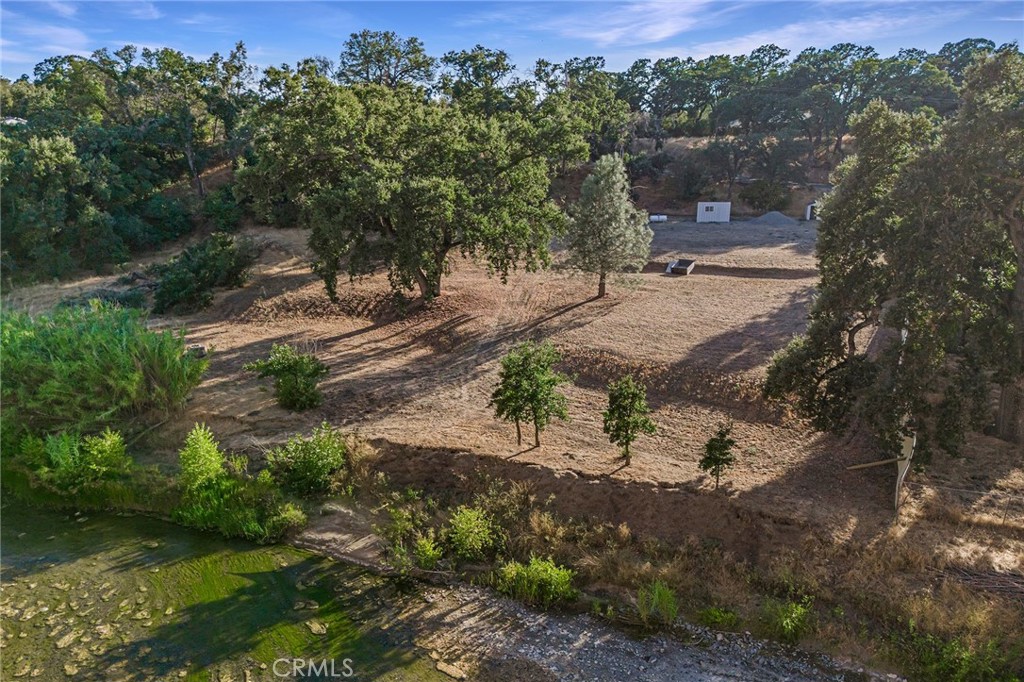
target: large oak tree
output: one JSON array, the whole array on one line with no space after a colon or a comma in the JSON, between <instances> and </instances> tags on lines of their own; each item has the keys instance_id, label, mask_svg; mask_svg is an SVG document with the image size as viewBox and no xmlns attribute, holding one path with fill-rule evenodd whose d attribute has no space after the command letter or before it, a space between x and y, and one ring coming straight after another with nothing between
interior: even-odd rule
<instances>
[{"instance_id":1,"label":"large oak tree","mask_svg":"<svg viewBox=\"0 0 1024 682\"><path fill-rule=\"evenodd\" d=\"M822 280L807 332L777 357L769 372L767 391L774 396L795 396L797 406L823 428L843 428L853 416L862 416L881 438L894 446L906 419L924 440L955 451L968 430L995 422L1002 437L1019 443L1024 433L1024 151L1024 57L1015 49L1004 49L968 68L959 112L945 124L934 128L927 116L901 114L876 101L851 123L859 151L838 170L838 187L825 203L817 251ZM989 387L1001 385L1001 407L996 419L988 410ZM870 345L865 334L879 330Z\"/></svg>"},{"instance_id":2,"label":"large oak tree","mask_svg":"<svg viewBox=\"0 0 1024 682\"><path fill-rule=\"evenodd\" d=\"M269 216L280 202L295 203L302 223L311 228L310 245L316 256L314 267L333 297L341 273L355 277L385 266L395 291L415 288L425 300L439 295L451 253L481 257L492 271L503 277L518 266L533 269L548 262L548 244L563 220L561 211L548 197L551 150L567 150L578 156L586 148L556 116L511 111L489 115L451 103L427 100L417 88L362 85L347 88L336 85L308 62L296 71L282 69L268 75L267 90L276 94L265 108L256 147L260 162L239 172L239 183L252 195L257 213Z\"/></svg>"}]
</instances>

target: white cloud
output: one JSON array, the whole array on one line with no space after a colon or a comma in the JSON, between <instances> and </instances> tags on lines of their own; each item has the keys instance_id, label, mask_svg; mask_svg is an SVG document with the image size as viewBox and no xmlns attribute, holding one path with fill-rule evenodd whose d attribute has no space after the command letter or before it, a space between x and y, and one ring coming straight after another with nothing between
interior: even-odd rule
<instances>
[{"instance_id":1,"label":"white cloud","mask_svg":"<svg viewBox=\"0 0 1024 682\"><path fill-rule=\"evenodd\" d=\"M77 13L78 7L72 3L66 2L62 2L55 0L50 0L45 3L48 8L63 18L69 18L74 17Z\"/></svg>"},{"instance_id":2,"label":"white cloud","mask_svg":"<svg viewBox=\"0 0 1024 682\"><path fill-rule=\"evenodd\" d=\"M68 55L72 54L87 55L92 51L92 41L83 31L73 28L63 26L41 23L23 23L16 27L10 27L20 36L31 39L34 50L47 56L56 55Z\"/></svg>"},{"instance_id":3,"label":"white cloud","mask_svg":"<svg viewBox=\"0 0 1024 682\"><path fill-rule=\"evenodd\" d=\"M692 0L687 2L633 2L607 9L594 10L593 5L588 5L586 13L577 9L570 15L560 17L541 24L540 28L554 31L567 38L591 41L601 47L654 43L662 41L700 26L708 26L718 14L712 10L710 0Z\"/></svg>"},{"instance_id":4,"label":"white cloud","mask_svg":"<svg viewBox=\"0 0 1024 682\"><path fill-rule=\"evenodd\" d=\"M202 12L192 15L192 16L180 19L179 23L186 25L202 25L217 21L218 19L212 15Z\"/></svg>"},{"instance_id":5,"label":"white cloud","mask_svg":"<svg viewBox=\"0 0 1024 682\"><path fill-rule=\"evenodd\" d=\"M209 33L232 33L236 32L237 26L231 25L221 17L219 17L203 12L176 20L178 24L189 26L192 30Z\"/></svg>"},{"instance_id":6,"label":"white cloud","mask_svg":"<svg viewBox=\"0 0 1024 682\"><path fill-rule=\"evenodd\" d=\"M688 56L700 58L715 54L746 54L760 46L772 43L796 53L809 46L825 47L844 42L853 42L859 44L870 44L872 40L916 34L955 20L964 15L965 9L950 7L940 11L937 6L915 13L894 13L878 12L852 17L841 17L794 22L777 28L764 29L731 38L685 46L659 48L648 56Z\"/></svg>"},{"instance_id":7,"label":"white cloud","mask_svg":"<svg viewBox=\"0 0 1024 682\"><path fill-rule=\"evenodd\" d=\"M147 1L139 1L121 4L125 9L128 16L134 19L145 20L154 20L164 17L163 13L156 7L155 3Z\"/></svg>"}]
</instances>

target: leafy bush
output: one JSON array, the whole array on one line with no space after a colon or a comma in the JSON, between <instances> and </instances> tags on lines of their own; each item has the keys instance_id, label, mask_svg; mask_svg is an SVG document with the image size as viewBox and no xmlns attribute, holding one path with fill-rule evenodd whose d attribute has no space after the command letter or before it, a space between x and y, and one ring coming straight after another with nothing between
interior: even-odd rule
<instances>
[{"instance_id":1,"label":"leafy bush","mask_svg":"<svg viewBox=\"0 0 1024 682\"><path fill-rule=\"evenodd\" d=\"M428 533L417 537L413 547L413 554L417 567L424 570L434 570L443 557L443 549L436 540L432 528Z\"/></svg>"},{"instance_id":2,"label":"leafy bush","mask_svg":"<svg viewBox=\"0 0 1024 682\"><path fill-rule=\"evenodd\" d=\"M271 376L275 378L274 389L279 405L289 410L300 411L321 405L323 397L316 385L329 373L327 366L311 354L299 353L292 347L286 344L274 344L268 359L255 361L244 365L244 370L256 372L260 378Z\"/></svg>"},{"instance_id":3,"label":"leafy bush","mask_svg":"<svg viewBox=\"0 0 1024 682\"><path fill-rule=\"evenodd\" d=\"M159 278L154 296L154 313L188 313L207 307L212 301L214 287L241 287L247 279L250 269L258 255L258 248L251 239L237 238L221 233L215 233L200 243L188 248L169 262L152 270Z\"/></svg>"},{"instance_id":4,"label":"leafy bush","mask_svg":"<svg viewBox=\"0 0 1024 682\"><path fill-rule=\"evenodd\" d=\"M637 601L638 611L643 624L648 624L652 619L656 619L666 626L671 626L675 621L678 615L678 606L675 593L667 584L660 580L656 580L651 585L639 589Z\"/></svg>"},{"instance_id":5,"label":"leafy bush","mask_svg":"<svg viewBox=\"0 0 1024 682\"><path fill-rule=\"evenodd\" d=\"M933 635L921 633L912 620L906 632L896 637L894 642L900 659L908 662L914 679L939 682L966 682L975 680L1016 681L1020 679L1012 671L1012 666L1001 652L995 641L988 641L981 645L973 647L958 639L944 640Z\"/></svg>"},{"instance_id":6,"label":"leafy bush","mask_svg":"<svg viewBox=\"0 0 1024 682\"><path fill-rule=\"evenodd\" d=\"M186 494L181 505L174 511L174 519L184 525L203 530L216 530L226 537L240 537L259 542L273 542L290 529L299 527L306 522L305 515L294 505L284 501L280 491L269 476L259 476L254 479L233 477L225 474Z\"/></svg>"},{"instance_id":7,"label":"leafy bush","mask_svg":"<svg viewBox=\"0 0 1024 682\"><path fill-rule=\"evenodd\" d=\"M94 300L104 304L126 308L144 309L147 305L145 292L140 289L118 290L101 288L74 296L64 298L58 303L58 307L90 307Z\"/></svg>"},{"instance_id":8,"label":"leafy bush","mask_svg":"<svg viewBox=\"0 0 1024 682\"><path fill-rule=\"evenodd\" d=\"M184 337L181 333L150 331L141 312L93 302L86 308L63 308L35 317L17 311L6 312L0 322L4 377L0 385L3 407L3 448L13 451L24 435L54 433L96 433L106 427L124 430L140 415L151 410L165 412L180 406L201 378L208 361L185 354Z\"/></svg>"},{"instance_id":9,"label":"leafy bush","mask_svg":"<svg viewBox=\"0 0 1024 682\"><path fill-rule=\"evenodd\" d=\"M716 629L732 630L738 626L740 621L739 616L734 612L730 610L717 607L711 607L698 612L698 620L706 626Z\"/></svg>"},{"instance_id":10,"label":"leafy bush","mask_svg":"<svg viewBox=\"0 0 1024 682\"><path fill-rule=\"evenodd\" d=\"M196 424L187 437L183 449L179 452L180 468L179 480L186 491L193 491L204 487L211 482L224 476L224 456L214 438L211 430L204 425Z\"/></svg>"},{"instance_id":11,"label":"leafy bush","mask_svg":"<svg viewBox=\"0 0 1024 682\"><path fill-rule=\"evenodd\" d=\"M336 475L346 466L347 445L343 435L325 422L307 438L297 436L289 440L285 446L272 450L267 457L268 467L274 479L283 487L299 494L314 495L330 493L335 489L337 481Z\"/></svg>"},{"instance_id":12,"label":"leafy bush","mask_svg":"<svg viewBox=\"0 0 1024 682\"><path fill-rule=\"evenodd\" d=\"M463 506L457 508L450 517L447 537L448 543L451 547L454 555L458 560L470 562L481 561L489 557L495 551L499 535L494 524L489 516L480 508Z\"/></svg>"},{"instance_id":13,"label":"leafy bush","mask_svg":"<svg viewBox=\"0 0 1024 682\"><path fill-rule=\"evenodd\" d=\"M181 503L174 511L173 518L184 525L205 530L217 530L227 537L242 537L259 542L272 542L291 529L305 524L305 515L294 505L285 501L279 488L268 471L263 471L255 478L246 477L243 465L234 465L230 474L225 467L225 458L209 429L203 425L196 425L190 433L180 454L181 468L179 480L184 491Z\"/></svg>"},{"instance_id":14,"label":"leafy bush","mask_svg":"<svg viewBox=\"0 0 1024 682\"><path fill-rule=\"evenodd\" d=\"M540 559L532 556L528 564L524 564L514 561L507 562L499 569L496 578L496 587L500 592L530 604L537 605L547 608L555 604L574 601L579 594L572 584L576 573L572 570L558 565L550 559Z\"/></svg>"},{"instance_id":15,"label":"leafy bush","mask_svg":"<svg viewBox=\"0 0 1024 682\"><path fill-rule=\"evenodd\" d=\"M43 470L44 476L51 478L58 487L64 489L72 489L84 484L106 479L116 478L128 473L131 467L131 460L126 454L124 442L120 434L109 429L97 436L88 436L83 439L71 434L47 435L44 446L46 465Z\"/></svg>"},{"instance_id":16,"label":"leafy bush","mask_svg":"<svg viewBox=\"0 0 1024 682\"><path fill-rule=\"evenodd\" d=\"M783 210L789 205L790 199L789 192L779 183L762 180L758 180L743 188L739 194L740 199L756 210L779 211Z\"/></svg>"},{"instance_id":17,"label":"leafy bush","mask_svg":"<svg viewBox=\"0 0 1024 682\"><path fill-rule=\"evenodd\" d=\"M217 230L228 232L236 231L243 216L243 208L237 201L234 194L232 185L226 185L209 193L204 201L202 210L205 217L209 219Z\"/></svg>"},{"instance_id":18,"label":"leafy bush","mask_svg":"<svg viewBox=\"0 0 1024 682\"><path fill-rule=\"evenodd\" d=\"M811 597L805 597L798 602L790 600L782 601L772 599L767 601L764 606L764 620L770 636L787 643L797 643L811 628L812 605L813 601Z\"/></svg>"}]
</instances>

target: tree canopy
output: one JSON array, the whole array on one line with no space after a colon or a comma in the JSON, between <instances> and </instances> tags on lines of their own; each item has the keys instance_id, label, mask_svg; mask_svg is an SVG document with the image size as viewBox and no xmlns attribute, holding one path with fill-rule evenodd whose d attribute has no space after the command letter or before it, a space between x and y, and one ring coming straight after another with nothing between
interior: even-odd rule
<instances>
[{"instance_id":1,"label":"tree canopy","mask_svg":"<svg viewBox=\"0 0 1024 682\"><path fill-rule=\"evenodd\" d=\"M646 388L629 375L609 384L609 401L608 408L603 414L603 428L611 442L622 447L622 452L626 465L631 463L630 446L642 433L650 435L656 432L655 424L649 417L650 409L647 403Z\"/></svg>"},{"instance_id":2,"label":"tree canopy","mask_svg":"<svg viewBox=\"0 0 1024 682\"><path fill-rule=\"evenodd\" d=\"M241 187L252 195L257 214L270 217L277 202L294 202L301 222L311 228L310 245L317 257L314 266L333 297L340 273L359 276L385 265L396 292L416 287L423 299L438 296L450 253L481 256L501 278L519 266L534 270L548 261L548 243L562 225L562 212L549 198L549 149L575 137L573 130L548 117L538 117L535 111L512 111L490 116L458 104L432 101L409 89L390 89L372 84L341 88L311 67L277 74L274 90L281 93L267 108L255 143L260 152L257 163L238 172Z\"/></svg>"},{"instance_id":3,"label":"tree canopy","mask_svg":"<svg viewBox=\"0 0 1024 682\"><path fill-rule=\"evenodd\" d=\"M872 102L851 124L859 151L837 171L838 187L824 203L817 256L822 278L807 332L776 358L768 375L767 392L778 397L795 395L797 406L821 428L840 429L859 416L894 449L906 420L923 441L955 452L969 429L991 425L987 388L991 378L1003 386L998 428L1003 438L1021 439L1024 324L1024 58L1016 49L998 51L967 69L960 111L937 128L926 114L900 114L881 101Z\"/></svg>"}]
</instances>

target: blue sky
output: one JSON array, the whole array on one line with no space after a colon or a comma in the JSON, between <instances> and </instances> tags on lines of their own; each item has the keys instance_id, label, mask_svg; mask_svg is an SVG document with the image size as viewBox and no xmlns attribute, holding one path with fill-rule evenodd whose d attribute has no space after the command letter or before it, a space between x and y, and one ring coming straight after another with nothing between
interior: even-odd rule
<instances>
[{"instance_id":1,"label":"blue sky","mask_svg":"<svg viewBox=\"0 0 1024 682\"><path fill-rule=\"evenodd\" d=\"M128 43L143 47L171 47L204 59L216 50L226 54L237 40L245 40L251 61L263 67L318 54L336 58L347 35L360 29L387 30L422 39L429 53L439 56L450 50L467 49L478 43L508 52L523 72L540 56L554 61L573 56L604 55L611 69L624 69L636 58L744 53L770 41L796 52L807 46L826 47L842 41L872 45L886 56L905 46L935 51L944 43L968 37L984 37L999 43L1024 40L1024 4L1019 0L932 1L884 0L834 0L773 2L768 0L657 2L408 2L96 1L88 2L3 0L0 14L0 74L13 78L28 72L43 58L59 54L86 54L100 47L116 48Z\"/></svg>"}]
</instances>

